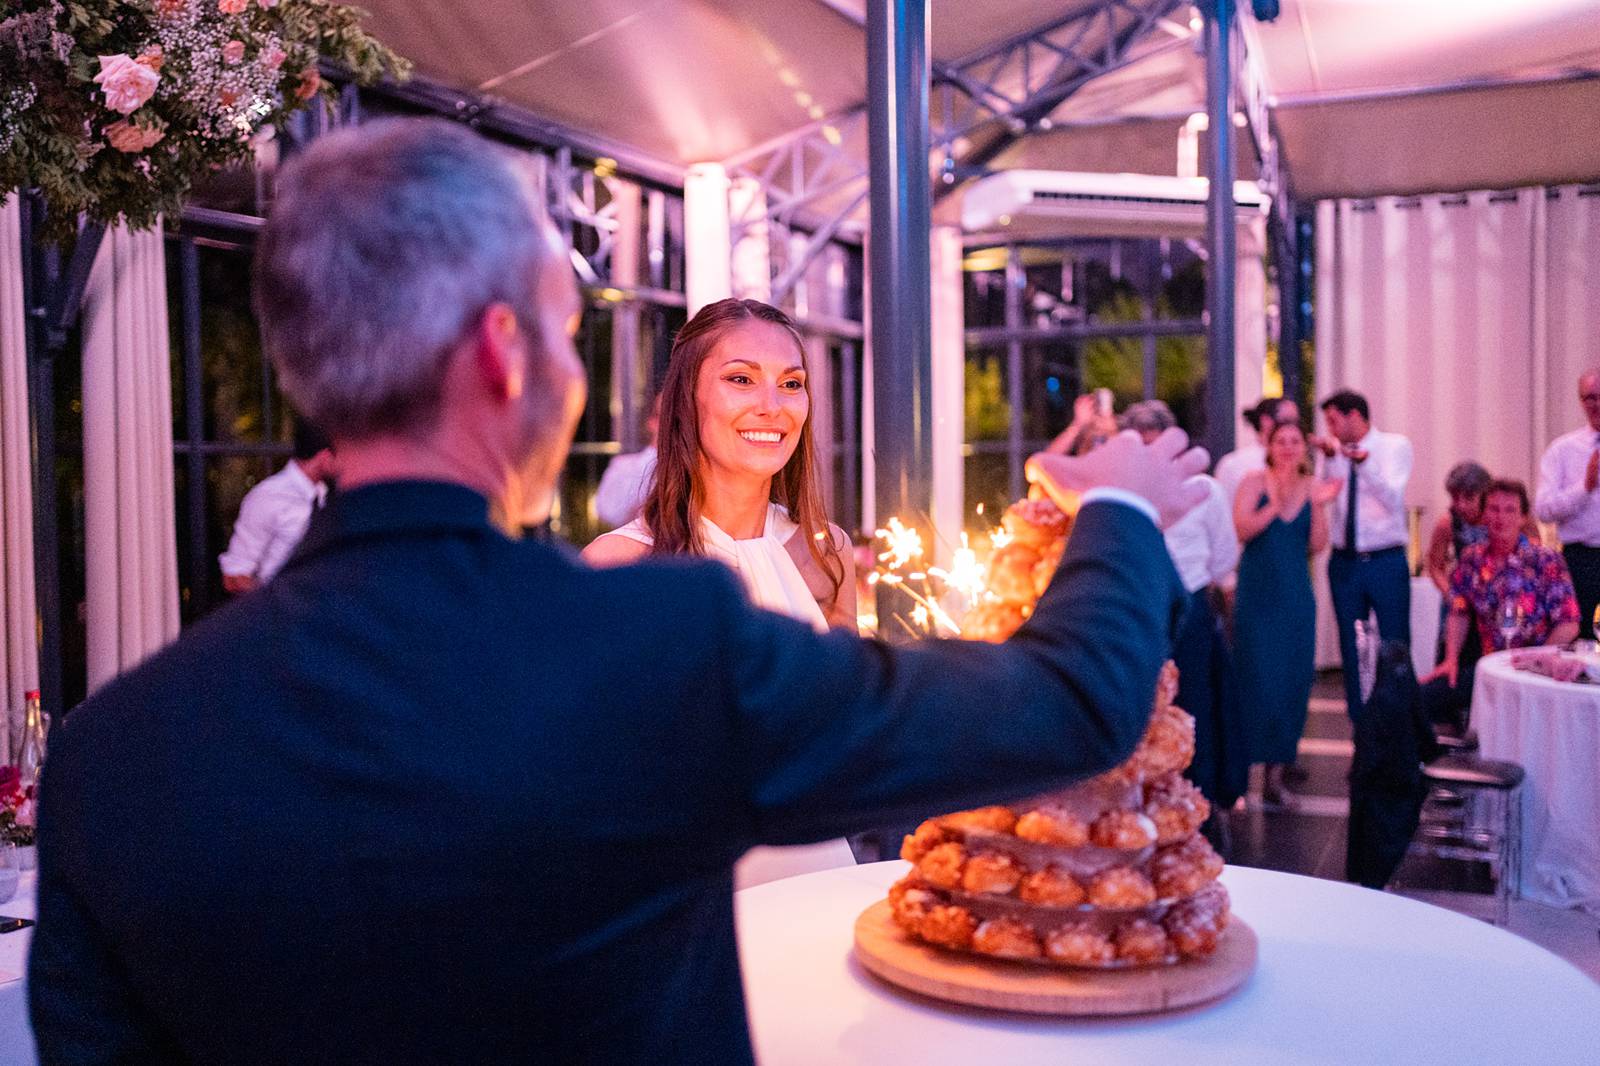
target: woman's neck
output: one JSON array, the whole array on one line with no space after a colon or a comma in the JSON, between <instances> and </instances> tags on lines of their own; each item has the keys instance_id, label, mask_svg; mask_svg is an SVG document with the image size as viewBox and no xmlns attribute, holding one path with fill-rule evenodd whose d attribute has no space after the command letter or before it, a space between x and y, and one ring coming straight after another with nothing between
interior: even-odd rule
<instances>
[{"instance_id":1,"label":"woman's neck","mask_svg":"<svg viewBox=\"0 0 1600 1066\"><path fill-rule=\"evenodd\" d=\"M773 478L732 472L706 464L698 471L704 487L701 515L736 540L753 539L764 535Z\"/></svg>"}]
</instances>

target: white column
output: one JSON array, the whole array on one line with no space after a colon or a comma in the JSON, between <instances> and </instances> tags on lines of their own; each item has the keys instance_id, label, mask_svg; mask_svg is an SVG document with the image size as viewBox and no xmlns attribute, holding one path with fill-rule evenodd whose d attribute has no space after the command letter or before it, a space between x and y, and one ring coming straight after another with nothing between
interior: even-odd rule
<instances>
[{"instance_id":1,"label":"white column","mask_svg":"<svg viewBox=\"0 0 1600 1066\"><path fill-rule=\"evenodd\" d=\"M732 296L729 198L730 184L724 167L718 163L700 163L690 167L685 175L684 194L685 229L685 286L688 312L692 317L703 305Z\"/></svg>"},{"instance_id":2,"label":"white column","mask_svg":"<svg viewBox=\"0 0 1600 1066\"><path fill-rule=\"evenodd\" d=\"M1241 213L1241 224L1237 227L1235 284L1235 409L1240 410L1262 397L1265 375L1267 340L1265 251L1266 247L1266 219L1257 213L1247 217Z\"/></svg>"},{"instance_id":3,"label":"white column","mask_svg":"<svg viewBox=\"0 0 1600 1066\"><path fill-rule=\"evenodd\" d=\"M759 181L746 175L732 180L728 197L730 229L735 221L741 225L739 238L731 248L731 294L740 298L770 302L772 297L771 251L765 192Z\"/></svg>"},{"instance_id":4,"label":"white column","mask_svg":"<svg viewBox=\"0 0 1600 1066\"><path fill-rule=\"evenodd\" d=\"M932 395L932 521L934 532L934 562L947 565L953 550L959 546L964 514L964 462L963 457L965 348L961 230L954 226L934 226L930 234Z\"/></svg>"}]
</instances>

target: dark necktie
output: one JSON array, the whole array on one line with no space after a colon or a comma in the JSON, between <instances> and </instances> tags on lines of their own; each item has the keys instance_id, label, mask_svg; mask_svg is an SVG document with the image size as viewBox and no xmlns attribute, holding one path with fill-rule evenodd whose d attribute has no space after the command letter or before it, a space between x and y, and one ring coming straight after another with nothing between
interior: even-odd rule
<instances>
[{"instance_id":1,"label":"dark necktie","mask_svg":"<svg viewBox=\"0 0 1600 1066\"><path fill-rule=\"evenodd\" d=\"M1347 488L1347 512L1345 524L1345 546L1347 550L1353 552L1357 551L1357 473L1358 465L1353 459L1349 461L1350 470Z\"/></svg>"}]
</instances>

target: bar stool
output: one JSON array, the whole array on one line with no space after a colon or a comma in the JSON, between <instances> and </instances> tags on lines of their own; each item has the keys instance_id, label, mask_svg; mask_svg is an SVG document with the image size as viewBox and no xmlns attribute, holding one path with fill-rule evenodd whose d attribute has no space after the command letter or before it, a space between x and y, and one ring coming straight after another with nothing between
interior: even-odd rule
<instances>
[{"instance_id":1,"label":"bar stool","mask_svg":"<svg viewBox=\"0 0 1600 1066\"><path fill-rule=\"evenodd\" d=\"M1526 774L1520 764L1451 753L1424 764L1422 775L1431 792L1445 792L1470 800L1456 809L1426 803L1418 840L1412 843L1410 851L1449 859L1488 862L1496 878L1498 925L1505 926L1509 921L1509 903L1514 893L1520 898L1522 785ZM1491 799L1495 817L1483 820L1475 815L1481 800ZM1431 805L1435 816L1430 819L1428 811Z\"/></svg>"}]
</instances>

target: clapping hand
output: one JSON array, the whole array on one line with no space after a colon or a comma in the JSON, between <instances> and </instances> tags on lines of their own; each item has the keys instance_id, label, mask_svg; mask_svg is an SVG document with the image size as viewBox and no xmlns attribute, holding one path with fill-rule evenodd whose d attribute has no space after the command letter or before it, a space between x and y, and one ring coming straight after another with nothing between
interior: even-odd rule
<instances>
[{"instance_id":1,"label":"clapping hand","mask_svg":"<svg viewBox=\"0 0 1600 1066\"><path fill-rule=\"evenodd\" d=\"M1316 481L1311 490L1311 498L1314 504L1321 505L1327 504L1338 497L1345 483L1343 478L1326 478Z\"/></svg>"},{"instance_id":2,"label":"clapping hand","mask_svg":"<svg viewBox=\"0 0 1600 1066\"><path fill-rule=\"evenodd\" d=\"M1194 478L1205 470L1210 459L1204 449L1189 446L1189 438L1182 430L1174 428L1164 431L1148 446L1132 431L1118 433L1099 448L1075 458L1040 452L1029 459L1026 469L1029 480L1039 484L1064 510L1076 506L1070 496L1098 487L1122 489L1144 498L1156 509L1163 527L1169 526L1207 498L1206 484Z\"/></svg>"}]
</instances>

